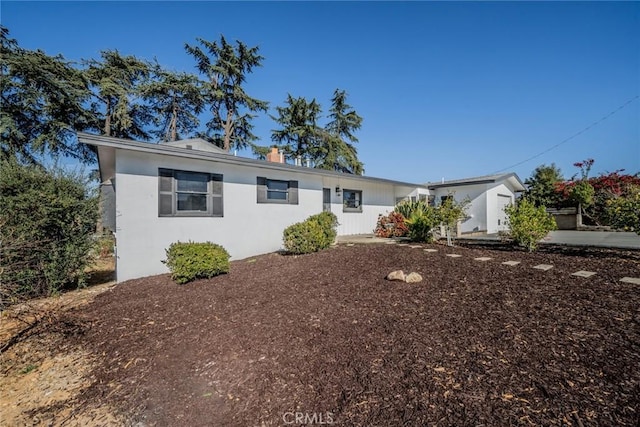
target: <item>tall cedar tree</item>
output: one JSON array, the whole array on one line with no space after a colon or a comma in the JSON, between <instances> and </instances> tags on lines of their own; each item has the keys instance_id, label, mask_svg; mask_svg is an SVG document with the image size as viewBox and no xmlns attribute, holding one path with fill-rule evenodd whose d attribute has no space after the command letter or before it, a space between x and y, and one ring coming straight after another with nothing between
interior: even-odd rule
<instances>
[{"instance_id":1,"label":"tall cedar tree","mask_svg":"<svg viewBox=\"0 0 640 427\"><path fill-rule=\"evenodd\" d=\"M32 164L39 164L44 154L69 156L90 163L95 157L93 151L83 144L78 144L75 131L92 129L92 114L83 106L91 94L82 73L75 69L60 55L52 57L39 50L32 51L20 48L16 40L9 38L8 28L0 27L0 90L1 94L0 117L0 158L13 158Z\"/></svg>"},{"instance_id":2,"label":"tall cedar tree","mask_svg":"<svg viewBox=\"0 0 640 427\"><path fill-rule=\"evenodd\" d=\"M227 42L223 35L219 41L208 41L201 38L196 38L201 46L185 44L186 51L195 58L199 72L205 76L207 80L204 84L205 101L212 113L212 118L207 124L207 132L205 137L228 151L232 148L245 148L251 145L257 138L252 132L253 127L251 123L252 119L256 117L252 112L267 111L268 103L249 96L243 88L247 75L252 72L255 67L260 67L264 58L258 54L259 47L248 47L240 41L236 41L235 46Z\"/></svg>"},{"instance_id":3,"label":"tall cedar tree","mask_svg":"<svg viewBox=\"0 0 640 427\"><path fill-rule=\"evenodd\" d=\"M353 133L361 127L363 119L352 108L346 101L347 93L343 90L336 89L331 101L332 105L329 111L331 120L325 127L326 132L324 140L319 151L319 157L316 162L316 168L325 169L360 175L363 173L363 164L357 159L357 150L353 144L359 142Z\"/></svg>"},{"instance_id":4,"label":"tall cedar tree","mask_svg":"<svg viewBox=\"0 0 640 427\"><path fill-rule=\"evenodd\" d=\"M303 97L294 98L288 93L285 107L275 107L279 117L271 117L283 128L272 130L272 140L280 144L284 144L283 150L288 159L294 159L300 157L315 160L318 154L318 149L319 143L322 137L322 129L318 126L318 122L321 112L321 106L314 99L309 102Z\"/></svg>"},{"instance_id":5,"label":"tall cedar tree","mask_svg":"<svg viewBox=\"0 0 640 427\"><path fill-rule=\"evenodd\" d=\"M146 129L154 121L148 107L140 101L139 85L149 77L150 67L148 63L133 56L123 56L116 50L106 50L101 52L101 61L93 59L84 61L86 66L85 73L94 91L94 101L92 107L101 124L101 129L104 135L130 139L139 139L148 140L150 136Z\"/></svg>"},{"instance_id":6,"label":"tall cedar tree","mask_svg":"<svg viewBox=\"0 0 640 427\"><path fill-rule=\"evenodd\" d=\"M160 65L156 63L153 68L153 78L140 85L140 94L148 104L154 117L154 122L157 129L151 132L155 137L162 141L174 141L182 138L194 131L199 124L198 115L204 110L204 99L202 93L202 83L195 75L182 72L178 73L162 69Z\"/></svg>"}]
</instances>

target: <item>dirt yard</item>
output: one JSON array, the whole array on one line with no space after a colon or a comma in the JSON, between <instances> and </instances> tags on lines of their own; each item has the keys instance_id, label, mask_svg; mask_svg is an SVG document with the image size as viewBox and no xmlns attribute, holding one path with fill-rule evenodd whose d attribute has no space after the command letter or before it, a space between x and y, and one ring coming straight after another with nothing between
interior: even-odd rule
<instances>
[{"instance_id":1,"label":"dirt yard","mask_svg":"<svg viewBox=\"0 0 640 427\"><path fill-rule=\"evenodd\" d=\"M296 257L272 254L232 263L231 274L179 286L166 275L134 280L107 289L88 303L61 312L55 324L64 340L56 351L59 356L79 354L88 362L76 369L81 385L71 382L69 396L28 412L29 417L66 425L65 419L55 416L57 409L66 409L66 420L83 420L85 425L198 426L342 425L527 426L636 426L640 420L640 286L618 281L622 276L640 277L640 253L627 251L550 249L534 254L491 247L404 246L375 244L342 246L316 254ZM53 369L25 357L22 363L1 367L9 377L44 375ZM419 272L425 280L416 284L385 281L386 274L396 269ZM581 269L598 273L588 278L570 275ZM538 264L554 265L549 271L533 269ZM501 264L509 259L522 262L514 267ZM461 258L446 257L446 253L460 253ZM439 250L428 254L423 247ZM29 363L38 367L28 372Z\"/></svg>"}]
</instances>

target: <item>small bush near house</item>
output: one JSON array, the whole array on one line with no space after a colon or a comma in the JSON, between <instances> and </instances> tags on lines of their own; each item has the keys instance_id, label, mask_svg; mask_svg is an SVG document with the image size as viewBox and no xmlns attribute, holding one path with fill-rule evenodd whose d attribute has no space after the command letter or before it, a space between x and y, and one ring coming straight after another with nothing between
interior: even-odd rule
<instances>
[{"instance_id":1,"label":"small bush near house","mask_svg":"<svg viewBox=\"0 0 640 427\"><path fill-rule=\"evenodd\" d=\"M15 161L1 161L0 166L0 308L23 299L54 294L65 288L83 285L86 278L85 268L90 264L95 243L93 236L98 215L97 200L88 189L88 179L80 174L57 170L47 170L41 167L23 165Z\"/></svg>"},{"instance_id":2,"label":"small bush near house","mask_svg":"<svg viewBox=\"0 0 640 427\"><path fill-rule=\"evenodd\" d=\"M554 218L547 213L544 206L535 207L533 203L526 199L520 199L516 205L510 205L505 208L508 217L509 227L509 231L505 234L511 238L514 242L520 246L526 247L530 251L534 251L537 247L537 243L551 231L556 229L556 224Z\"/></svg>"},{"instance_id":3,"label":"small bush near house","mask_svg":"<svg viewBox=\"0 0 640 427\"><path fill-rule=\"evenodd\" d=\"M287 251L293 254L303 254L315 252L329 247L334 241L336 237L337 218L333 213L327 212L311 216L302 222L291 225L284 230L283 236L284 246Z\"/></svg>"},{"instance_id":4,"label":"small bush near house","mask_svg":"<svg viewBox=\"0 0 640 427\"><path fill-rule=\"evenodd\" d=\"M434 207L423 205L414 210L410 216L405 222L409 232L409 236L412 240L420 242L431 242L434 238L432 231L440 222L438 211Z\"/></svg>"},{"instance_id":5,"label":"small bush near house","mask_svg":"<svg viewBox=\"0 0 640 427\"><path fill-rule=\"evenodd\" d=\"M191 242L177 242L170 245L166 252L167 258L164 262L170 270L172 274L172 279L179 284L184 284L196 279L205 278L211 278L218 275L229 272L230 265L228 252L221 246L210 242L199 243Z\"/></svg>"},{"instance_id":6,"label":"small bush near house","mask_svg":"<svg viewBox=\"0 0 640 427\"><path fill-rule=\"evenodd\" d=\"M400 213L395 211L386 216L380 214L377 221L376 229L374 231L376 236L385 238L398 237L403 237L408 235L409 231L405 223L405 217Z\"/></svg>"}]
</instances>

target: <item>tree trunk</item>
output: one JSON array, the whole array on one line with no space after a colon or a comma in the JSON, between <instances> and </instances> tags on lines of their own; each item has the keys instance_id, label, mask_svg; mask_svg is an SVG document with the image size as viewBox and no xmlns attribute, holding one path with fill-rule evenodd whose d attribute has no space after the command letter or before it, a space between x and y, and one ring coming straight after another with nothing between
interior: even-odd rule
<instances>
[{"instance_id":1,"label":"tree trunk","mask_svg":"<svg viewBox=\"0 0 640 427\"><path fill-rule=\"evenodd\" d=\"M174 103L172 114L172 118L169 127L170 135L169 140L174 142L177 138L177 108L175 104Z\"/></svg>"},{"instance_id":2,"label":"tree trunk","mask_svg":"<svg viewBox=\"0 0 640 427\"><path fill-rule=\"evenodd\" d=\"M106 105L106 109L104 129L103 128L104 135L109 136L111 135L111 107L110 100L107 100Z\"/></svg>"},{"instance_id":3,"label":"tree trunk","mask_svg":"<svg viewBox=\"0 0 640 427\"><path fill-rule=\"evenodd\" d=\"M228 110L227 113L226 121L224 125L224 147L223 147L226 152L230 151L232 131L233 120L233 112L230 110Z\"/></svg>"}]
</instances>

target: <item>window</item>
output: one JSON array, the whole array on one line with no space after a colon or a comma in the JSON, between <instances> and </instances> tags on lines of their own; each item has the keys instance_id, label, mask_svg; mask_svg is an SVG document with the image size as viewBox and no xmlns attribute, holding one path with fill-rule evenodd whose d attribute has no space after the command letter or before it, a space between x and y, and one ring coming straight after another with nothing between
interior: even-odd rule
<instances>
[{"instance_id":1,"label":"window","mask_svg":"<svg viewBox=\"0 0 640 427\"><path fill-rule=\"evenodd\" d=\"M345 189L343 192L343 212L362 212L362 191L358 190L349 190Z\"/></svg>"},{"instance_id":2,"label":"window","mask_svg":"<svg viewBox=\"0 0 640 427\"><path fill-rule=\"evenodd\" d=\"M295 204L298 205L298 181L276 180L263 177L257 177L257 203Z\"/></svg>"},{"instance_id":3,"label":"window","mask_svg":"<svg viewBox=\"0 0 640 427\"><path fill-rule=\"evenodd\" d=\"M166 169L159 169L159 216L206 216L223 217L223 179L222 175L199 172L195 172Z\"/></svg>"}]
</instances>

